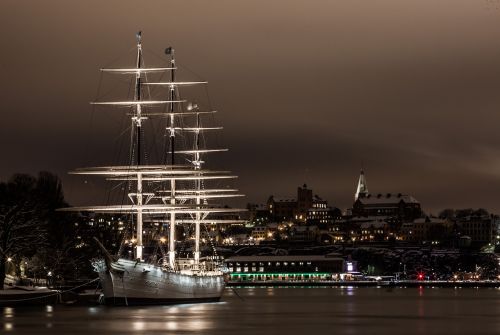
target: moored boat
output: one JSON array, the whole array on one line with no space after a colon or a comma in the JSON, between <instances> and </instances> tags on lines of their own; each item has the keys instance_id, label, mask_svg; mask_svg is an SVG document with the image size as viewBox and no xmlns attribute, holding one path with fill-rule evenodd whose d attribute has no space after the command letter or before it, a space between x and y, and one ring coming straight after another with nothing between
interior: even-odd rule
<instances>
[{"instance_id":1,"label":"moored boat","mask_svg":"<svg viewBox=\"0 0 500 335\"><path fill-rule=\"evenodd\" d=\"M45 287L12 287L0 291L0 306L3 307L32 306L54 304L60 302L60 292L56 290L52 290Z\"/></svg>"},{"instance_id":2,"label":"moored boat","mask_svg":"<svg viewBox=\"0 0 500 335\"><path fill-rule=\"evenodd\" d=\"M213 204L213 200L242 196L237 190L221 184L236 177L225 171L204 169L207 154L226 151L226 149L207 147L204 133L223 129L217 126L207 125L206 117L212 117L215 111L208 109L203 110L196 104L181 98L179 87L205 85L206 81L178 81L176 77L177 66L173 48L167 48L166 53L169 58L169 66L157 67L144 67L141 33L137 33L136 67L126 68L100 69L104 72L128 76L133 75L133 98L119 101L97 101L94 105L125 107L131 116L130 154L127 163L123 165L78 169L71 173L82 175L101 175L112 181L128 185L129 204L75 207L62 210L102 213L116 213L130 216L135 225L135 234L124 243L133 247L133 257L109 254L105 247L98 243L104 255L102 259L94 260L93 264L100 277L105 302L109 304L122 305L165 304L216 301L221 298L225 285L221 262L215 257L203 257L200 250L201 230L207 224L218 224L238 221L234 214L245 210ZM163 147L157 164L144 163L144 137L143 123L150 122L166 121L167 142ZM168 226L169 235L156 242L162 257L145 254L144 233L147 224L154 224L160 227ZM191 254L184 252L182 256L177 248L180 242L176 236L177 225L186 225L194 230L192 234L193 246ZM148 81L148 75L166 73L169 80ZM158 88L156 97L151 96L151 87ZM153 140L159 142L156 134L151 134ZM168 252L163 250L163 244L168 245ZM211 242L208 230L206 236ZM179 135L183 141L176 140Z\"/></svg>"}]
</instances>

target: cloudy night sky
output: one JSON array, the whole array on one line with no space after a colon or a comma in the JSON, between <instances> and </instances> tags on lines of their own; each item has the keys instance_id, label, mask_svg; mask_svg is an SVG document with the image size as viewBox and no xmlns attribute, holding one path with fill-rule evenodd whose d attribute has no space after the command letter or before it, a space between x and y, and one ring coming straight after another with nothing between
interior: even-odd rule
<instances>
[{"instance_id":1,"label":"cloudy night sky","mask_svg":"<svg viewBox=\"0 0 500 335\"><path fill-rule=\"evenodd\" d=\"M76 206L97 191L80 179L66 175L66 171L79 167L106 163L110 148L102 144L116 139L116 128L101 122L96 136L92 108L88 103L95 98L100 79L99 69L135 47L135 31L142 30L144 47L160 55L167 46L175 46L177 60L209 83L210 100L218 112L217 121L225 127L221 141L231 150L214 158L220 167L231 170L240 176L237 185L247 197L243 202L264 202L269 195L294 195L298 186L305 183L331 204L344 208L351 205L360 168L365 168L369 190L373 193L401 192L411 194L421 202L425 211L435 213L444 208L481 207L500 213L500 3L495 0L464 0L294 1L286 0L241 2L232 0L224 1L38 1L3 0L0 5L1 48L0 57L2 116L0 136L0 180L6 180L15 172L35 173L43 169L54 172L63 178L67 199ZM145 58L146 65L155 65L155 58Z\"/></svg>"}]
</instances>

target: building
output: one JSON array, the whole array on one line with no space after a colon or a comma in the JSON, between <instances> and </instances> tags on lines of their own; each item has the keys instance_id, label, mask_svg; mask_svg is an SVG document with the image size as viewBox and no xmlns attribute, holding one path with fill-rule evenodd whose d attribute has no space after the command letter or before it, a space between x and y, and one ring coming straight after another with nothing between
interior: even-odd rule
<instances>
[{"instance_id":1,"label":"building","mask_svg":"<svg viewBox=\"0 0 500 335\"><path fill-rule=\"evenodd\" d=\"M269 212L269 218L276 222L293 221L298 223L317 224L323 223L327 224L338 218L341 214L340 209L333 207L328 207L328 202L317 195L313 195L313 191L304 184L303 186L297 188L297 196L293 197L289 196L285 197L270 196L267 203L267 207Z\"/></svg>"},{"instance_id":2,"label":"building","mask_svg":"<svg viewBox=\"0 0 500 335\"><path fill-rule=\"evenodd\" d=\"M368 242L378 242L387 240L390 231L388 222L383 221L370 221L361 223L360 227L361 233L360 240Z\"/></svg>"},{"instance_id":3,"label":"building","mask_svg":"<svg viewBox=\"0 0 500 335\"><path fill-rule=\"evenodd\" d=\"M368 192L368 188L366 182L366 178L363 170L361 170L354 202L352 210L352 216L364 217L369 216L382 216L395 218L403 222L410 222L422 216L422 212L420 204L415 198L410 195L399 193L390 193L373 195Z\"/></svg>"},{"instance_id":4,"label":"building","mask_svg":"<svg viewBox=\"0 0 500 335\"><path fill-rule=\"evenodd\" d=\"M378 194L373 196L369 194L365 197L359 198L354 202L352 210L352 215L361 217L366 216L382 216L396 218L404 222L412 221L422 216L422 211L419 202L414 198L412 196L399 193L397 194L388 193L386 194Z\"/></svg>"},{"instance_id":5,"label":"building","mask_svg":"<svg viewBox=\"0 0 500 335\"><path fill-rule=\"evenodd\" d=\"M416 219L412 222L407 222L402 224L401 229L401 239L408 242L419 243L428 242L432 244L441 244L446 239L447 239L451 232L453 224L447 220L438 218L430 217Z\"/></svg>"},{"instance_id":6,"label":"building","mask_svg":"<svg viewBox=\"0 0 500 335\"><path fill-rule=\"evenodd\" d=\"M261 224L269 222L271 220L270 209L269 209L267 204L250 204L250 202L247 206L248 212L248 220L250 223L257 224Z\"/></svg>"},{"instance_id":7,"label":"building","mask_svg":"<svg viewBox=\"0 0 500 335\"><path fill-rule=\"evenodd\" d=\"M356 192L354 198L355 201L359 199L357 198L362 198L368 196L368 189L367 185L366 180L363 169L360 172L360 176L359 178L357 187Z\"/></svg>"},{"instance_id":8,"label":"building","mask_svg":"<svg viewBox=\"0 0 500 335\"><path fill-rule=\"evenodd\" d=\"M284 221L297 220L302 222L306 222L307 212L313 205L313 194L311 189L308 189L306 184L301 187L297 187L297 197L280 197L270 196L268 200L268 205L271 216L276 222Z\"/></svg>"},{"instance_id":9,"label":"building","mask_svg":"<svg viewBox=\"0 0 500 335\"><path fill-rule=\"evenodd\" d=\"M486 244L494 241L494 237L496 234L496 221L493 217L488 214L480 215L476 215L473 214L458 218L456 223L460 233L463 236L468 236L472 244Z\"/></svg>"},{"instance_id":10,"label":"building","mask_svg":"<svg viewBox=\"0 0 500 335\"><path fill-rule=\"evenodd\" d=\"M253 239L259 242L268 238L268 231L266 226L255 226L252 230L252 231L251 235Z\"/></svg>"},{"instance_id":11,"label":"building","mask_svg":"<svg viewBox=\"0 0 500 335\"><path fill-rule=\"evenodd\" d=\"M290 197L276 197L271 195L269 198L267 203L269 211L270 216L273 221L281 222L284 221L289 221L293 219L297 208L297 202L296 198Z\"/></svg>"},{"instance_id":12,"label":"building","mask_svg":"<svg viewBox=\"0 0 500 335\"><path fill-rule=\"evenodd\" d=\"M316 199L320 197L317 197L317 196L313 199L313 193L311 189L308 189L306 184L304 184L303 187L298 187L297 190L297 206L295 215L297 220L298 218L299 217L304 219L300 219L304 221L306 220L307 212L311 207L312 209L314 202L312 201Z\"/></svg>"},{"instance_id":13,"label":"building","mask_svg":"<svg viewBox=\"0 0 500 335\"><path fill-rule=\"evenodd\" d=\"M347 264L343 258L338 254L330 254L328 255L266 256L234 256L224 260L225 265L228 270L231 280L236 281L292 281L315 280L331 280L336 276L343 272L347 272ZM355 262L349 262L349 269L352 271L355 267Z\"/></svg>"},{"instance_id":14,"label":"building","mask_svg":"<svg viewBox=\"0 0 500 335\"><path fill-rule=\"evenodd\" d=\"M333 207L329 207L325 201L322 200L317 202L313 202L313 207L308 209L306 217L306 224L311 225L328 226L333 224L337 221L341 219L342 215L340 209Z\"/></svg>"},{"instance_id":15,"label":"building","mask_svg":"<svg viewBox=\"0 0 500 335\"><path fill-rule=\"evenodd\" d=\"M316 226L302 225L298 225L291 228L289 233L290 237L289 237L291 241L302 242L314 242L318 240L320 232L319 228Z\"/></svg>"}]
</instances>

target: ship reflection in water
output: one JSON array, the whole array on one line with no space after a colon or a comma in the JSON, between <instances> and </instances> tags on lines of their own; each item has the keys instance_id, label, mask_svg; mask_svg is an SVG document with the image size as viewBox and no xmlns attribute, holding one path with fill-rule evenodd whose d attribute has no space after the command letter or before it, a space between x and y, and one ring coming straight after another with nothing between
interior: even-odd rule
<instances>
[{"instance_id":1,"label":"ship reflection in water","mask_svg":"<svg viewBox=\"0 0 500 335\"><path fill-rule=\"evenodd\" d=\"M33 308L3 308L1 334L7 334L103 334L244 334L305 334L313 332L320 334L332 333L339 334L478 334L496 333L500 327L500 290L485 288L478 289L426 288L364 288L246 288L226 289L222 303L190 304L173 306L131 307L110 308L105 306L85 307L50 306Z\"/></svg>"}]
</instances>

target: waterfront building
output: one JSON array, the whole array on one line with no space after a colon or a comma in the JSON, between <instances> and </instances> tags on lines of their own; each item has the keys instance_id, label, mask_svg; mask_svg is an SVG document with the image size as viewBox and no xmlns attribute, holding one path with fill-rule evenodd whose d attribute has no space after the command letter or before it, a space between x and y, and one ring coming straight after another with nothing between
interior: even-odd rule
<instances>
[{"instance_id":1,"label":"waterfront building","mask_svg":"<svg viewBox=\"0 0 500 335\"><path fill-rule=\"evenodd\" d=\"M347 271L347 264L343 258L338 254L331 254L327 255L267 256L234 256L229 258L224 261L231 279L235 281L287 281L310 280L326 280L330 279L334 276ZM356 266L355 262L349 262L349 268L354 272Z\"/></svg>"}]
</instances>

